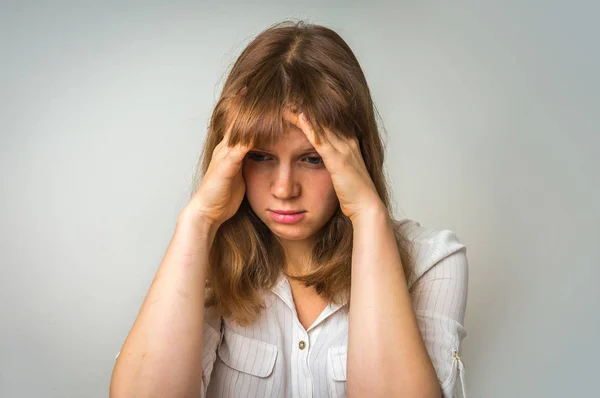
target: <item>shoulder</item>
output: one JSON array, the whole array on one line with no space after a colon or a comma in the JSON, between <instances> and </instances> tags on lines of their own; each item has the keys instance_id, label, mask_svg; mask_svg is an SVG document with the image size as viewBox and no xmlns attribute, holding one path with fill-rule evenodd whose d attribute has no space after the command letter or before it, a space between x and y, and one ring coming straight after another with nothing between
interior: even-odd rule
<instances>
[{"instance_id":1,"label":"shoulder","mask_svg":"<svg viewBox=\"0 0 600 398\"><path fill-rule=\"evenodd\" d=\"M439 229L423 226L417 221L406 218L405 219L393 220L394 228L410 242L410 255L412 263L413 274L408 282L410 286L419 278L428 271L436 268L447 267L459 268L466 271L468 266L466 255L466 247L460 240L459 236L453 231L449 229ZM443 261L448 259L452 261Z\"/></svg>"}]
</instances>

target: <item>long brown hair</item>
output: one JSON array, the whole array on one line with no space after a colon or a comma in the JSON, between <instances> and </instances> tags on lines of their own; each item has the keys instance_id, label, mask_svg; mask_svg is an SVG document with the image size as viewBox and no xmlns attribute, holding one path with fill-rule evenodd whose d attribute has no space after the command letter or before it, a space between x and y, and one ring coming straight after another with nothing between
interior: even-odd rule
<instances>
[{"instance_id":1,"label":"long brown hair","mask_svg":"<svg viewBox=\"0 0 600 398\"><path fill-rule=\"evenodd\" d=\"M283 110L303 111L314 127L318 139L322 138L324 128L346 137L356 136L359 140L361 153L378 193L393 221L389 192L384 172L384 148L375 117L376 112L365 77L357 59L348 45L337 33L326 27L299 21L288 20L272 25L254 38L242 52L232 67L210 119L208 131L200 159L203 168L195 177L193 187L194 193L208 168L214 148L220 142L229 123L233 123L230 141L232 145L242 142L253 146L257 143L275 143L284 132ZM256 321L264 304L262 293L274 285L283 270L285 256L284 249L274 235L254 212L245 196L237 213L221 225L210 248L205 307L214 307L218 315L230 317L243 326ZM302 281L308 286L313 286L325 300L349 305L351 278L351 258L353 242L353 228L351 222L339 209L318 233L317 242L311 255L312 271L304 276L286 276ZM394 228L396 240L407 280L411 269L410 242Z\"/></svg>"}]
</instances>

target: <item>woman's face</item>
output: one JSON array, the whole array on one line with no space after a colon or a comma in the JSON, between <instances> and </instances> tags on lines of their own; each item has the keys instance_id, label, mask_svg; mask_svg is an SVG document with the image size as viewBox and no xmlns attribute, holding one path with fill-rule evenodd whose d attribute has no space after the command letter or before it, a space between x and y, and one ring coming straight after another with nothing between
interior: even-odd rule
<instances>
[{"instance_id":1,"label":"woman's face","mask_svg":"<svg viewBox=\"0 0 600 398\"><path fill-rule=\"evenodd\" d=\"M287 123L286 133L275 145L268 147L258 145L248 152L243 162L242 171L246 184L246 195L249 203L255 213L284 244L307 248L314 243L311 238L315 233L319 231L334 214L339 204L330 176L320 157L303 132L296 126ZM291 217L290 223L273 213L278 210L290 210L303 212L300 220L296 221Z\"/></svg>"}]
</instances>

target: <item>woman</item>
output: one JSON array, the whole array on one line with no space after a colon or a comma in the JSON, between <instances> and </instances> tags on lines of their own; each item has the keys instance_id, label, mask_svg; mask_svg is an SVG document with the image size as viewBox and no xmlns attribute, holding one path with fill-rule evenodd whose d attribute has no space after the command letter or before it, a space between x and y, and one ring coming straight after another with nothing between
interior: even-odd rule
<instances>
[{"instance_id":1,"label":"woman","mask_svg":"<svg viewBox=\"0 0 600 398\"><path fill-rule=\"evenodd\" d=\"M202 177L191 200L179 216L175 233L140 311L116 361L110 388L112 397L347 397L452 397L462 394L463 367L457 352L466 333L463 327L467 290L467 251L452 231L427 229L410 220L393 221L383 168L384 152L366 79L352 51L339 35L327 28L302 22L285 22L270 27L251 42L234 64L212 115L202 157Z\"/></svg>"}]
</instances>

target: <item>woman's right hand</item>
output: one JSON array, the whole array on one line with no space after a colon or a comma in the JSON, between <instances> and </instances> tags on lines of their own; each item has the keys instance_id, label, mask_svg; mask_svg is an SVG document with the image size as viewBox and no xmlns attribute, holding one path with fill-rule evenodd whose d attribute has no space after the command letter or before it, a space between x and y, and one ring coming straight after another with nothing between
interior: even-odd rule
<instances>
[{"instance_id":1,"label":"woman's right hand","mask_svg":"<svg viewBox=\"0 0 600 398\"><path fill-rule=\"evenodd\" d=\"M214 149L208 169L203 177L199 187L186 207L185 212L193 217L198 217L207 222L216 229L235 214L241 205L246 189L246 185L242 173L242 163L245 156L251 147L239 143L232 147L228 145L232 122L222 140Z\"/></svg>"}]
</instances>

